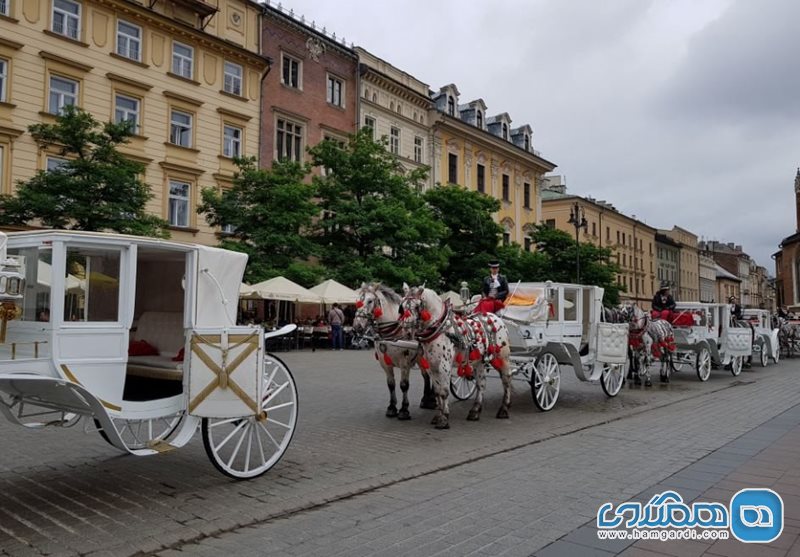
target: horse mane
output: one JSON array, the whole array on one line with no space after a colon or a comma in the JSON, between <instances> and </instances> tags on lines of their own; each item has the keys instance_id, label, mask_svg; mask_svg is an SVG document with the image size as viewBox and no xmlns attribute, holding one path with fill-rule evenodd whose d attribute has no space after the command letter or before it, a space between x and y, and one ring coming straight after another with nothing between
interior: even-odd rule
<instances>
[{"instance_id":1,"label":"horse mane","mask_svg":"<svg viewBox=\"0 0 800 557\"><path fill-rule=\"evenodd\" d=\"M399 306L402 304L403 298L392 289L380 283L375 286L376 291L382 294L386 299Z\"/></svg>"}]
</instances>

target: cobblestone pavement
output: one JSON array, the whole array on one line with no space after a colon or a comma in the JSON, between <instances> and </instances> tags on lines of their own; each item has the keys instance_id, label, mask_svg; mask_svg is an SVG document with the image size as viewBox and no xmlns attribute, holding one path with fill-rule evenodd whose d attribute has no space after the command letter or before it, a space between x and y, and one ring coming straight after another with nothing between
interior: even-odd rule
<instances>
[{"instance_id":1,"label":"cobblestone pavement","mask_svg":"<svg viewBox=\"0 0 800 557\"><path fill-rule=\"evenodd\" d=\"M314 352L285 354L299 385L301 414L297 434L285 458L260 480L236 483L218 474L205 456L199 437L184 449L150 458L123 457L95 435L84 436L79 428L28 432L0 422L0 555L128 555L152 552L217 555L223 550L239 555L306 554L446 554L530 554L591 519L600 502L633 495L800 401L795 361L746 372L736 379L723 370L713 372L710 382L700 383L692 373L680 373L668 387L626 389L615 399L606 399L598 385L578 384L569 368L564 369L562 396L554 412L540 413L533 406L527 384L517 381L510 421L493 419L501 394L499 382L492 379L482 421L466 423L467 402L453 406L451 430L438 432L429 425L431 412L415 408L421 395L419 375L412 377L413 421L401 422L383 417L387 401L385 382L369 352Z\"/></svg>"}]
</instances>

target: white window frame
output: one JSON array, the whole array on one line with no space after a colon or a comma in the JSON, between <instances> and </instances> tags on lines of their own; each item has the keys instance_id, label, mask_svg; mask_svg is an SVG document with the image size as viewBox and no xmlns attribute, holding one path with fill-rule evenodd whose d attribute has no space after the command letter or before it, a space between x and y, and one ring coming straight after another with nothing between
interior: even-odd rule
<instances>
[{"instance_id":1,"label":"white window frame","mask_svg":"<svg viewBox=\"0 0 800 557\"><path fill-rule=\"evenodd\" d=\"M284 117L278 117L276 120L275 153L275 158L279 160L284 160L289 159L298 162L302 162L303 158L305 142L305 125ZM279 134L283 136L282 142L278 141ZM297 141L299 137L299 146ZM287 143L287 138L290 139Z\"/></svg>"},{"instance_id":2,"label":"white window frame","mask_svg":"<svg viewBox=\"0 0 800 557\"><path fill-rule=\"evenodd\" d=\"M72 0L53 0L52 5L51 31L55 33L75 40L79 40L81 35L81 17L82 7L80 3ZM63 5L65 4L77 7L77 14L70 12ZM74 33L70 33L70 24L71 20L74 24ZM61 25L61 30L57 30L57 20L60 27ZM62 4L62 7L56 6L56 2Z\"/></svg>"},{"instance_id":3,"label":"white window frame","mask_svg":"<svg viewBox=\"0 0 800 557\"><path fill-rule=\"evenodd\" d=\"M328 103L338 107L344 107L345 81L334 75L328 73L326 83L326 98Z\"/></svg>"},{"instance_id":4,"label":"white window frame","mask_svg":"<svg viewBox=\"0 0 800 557\"><path fill-rule=\"evenodd\" d=\"M401 132L400 128L391 125L390 130L390 152L396 155L400 155Z\"/></svg>"},{"instance_id":5,"label":"white window frame","mask_svg":"<svg viewBox=\"0 0 800 557\"><path fill-rule=\"evenodd\" d=\"M172 60L171 69L173 74L189 79L193 79L194 61L194 47L177 41L173 40L172 47ZM176 47L186 48L189 52L189 56L176 52ZM188 75L185 73L187 66L188 61ZM175 66L177 61L178 67Z\"/></svg>"},{"instance_id":6,"label":"white window frame","mask_svg":"<svg viewBox=\"0 0 800 557\"><path fill-rule=\"evenodd\" d=\"M227 124L223 124L223 157L233 158L242 156L242 148L244 133L243 129L240 127Z\"/></svg>"},{"instance_id":7,"label":"white window frame","mask_svg":"<svg viewBox=\"0 0 800 557\"><path fill-rule=\"evenodd\" d=\"M0 58L0 102L7 102L8 78L9 61L3 58Z\"/></svg>"},{"instance_id":8,"label":"white window frame","mask_svg":"<svg viewBox=\"0 0 800 557\"><path fill-rule=\"evenodd\" d=\"M228 61L224 61L224 69L223 90L230 94L238 96L243 96L243 82L244 70L242 65ZM229 68L234 71L229 72Z\"/></svg>"},{"instance_id":9,"label":"white window frame","mask_svg":"<svg viewBox=\"0 0 800 557\"><path fill-rule=\"evenodd\" d=\"M169 142L174 145L188 148L192 148L193 124L194 115L192 113L173 108L170 108L170 133ZM180 133L183 129L188 130L188 145L175 140L184 136ZM188 125L185 123L180 121L176 121L174 117L175 113L190 117ZM180 135L175 135L177 131Z\"/></svg>"},{"instance_id":10,"label":"white window frame","mask_svg":"<svg viewBox=\"0 0 800 557\"><path fill-rule=\"evenodd\" d=\"M303 86L302 71L302 61L286 53L281 53L281 83L287 87L294 89L302 90ZM295 84L288 83L285 79L286 63L288 61L297 65L297 83ZM291 69L289 75L291 80Z\"/></svg>"},{"instance_id":11,"label":"white window frame","mask_svg":"<svg viewBox=\"0 0 800 557\"><path fill-rule=\"evenodd\" d=\"M48 111L52 114L59 115L66 104L78 105L80 86L80 82L76 80L59 75L51 74L49 76L48 103ZM54 80L60 80L60 81L74 84L74 92L56 89L54 87ZM53 106L53 95L56 95L56 106ZM65 99L72 99L73 103L66 103Z\"/></svg>"},{"instance_id":12,"label":"white window frame","mask_svg":"<svg viewBox=\"0 0 800 557\"><path fill-rule=\"evenodd\" d=\"M371 136L374 141L376 131L377 123L375 118L371 116L365 116L364 127L371 129Z\"/></svg>"},{"instance_id":13,"label":"white window frame","mask_svg":"<svg viewBox=\"0 0 800 557\"><path fill-rule=\"evenodd\" d=\"M422 163L423 161L424 143L424 139L419 136L415 136L414 143L414 161L418 163Z\"/></svg>"},{"instance_id":14,"label":"white window frame","mask_svg":"<svg viewBox=\"0 0 800 557\"><path fill-rule=\"evenodd\" d=\"M136 135L140 134L141 116L141 99L136 97L127 95L122 93L115 93L114 102L114 111L115 109L114 121L118 123L131 120L130 116L133 115L133 119L134 125L131 131ZM135 109L132 110L126 107L120 107L117 101L121 98L135 103Z\"/></svg>"},{"instance_id":15,"label":"white window frame","mask_svg":"<svg viewBox=\"0 0 800 557\"><path fill-rule=\"evenodd\" d=\"M181 228L189 228L191 221L190 207L191 201L191 193L192 183L180 180L169 179L168 184L168 212L167 219L170 226ZM186 185L186 195L181 195L173 192L173 186L181 187ZM179 204L184 203L186 208L183 223L179 217Z\"/></svg>"},{"instance_id":16,"label":"white window frame","mask_svg":"<svg viewBox=\"0 0 800 557\"><path fill-rule=\"evenodd\" d=\"M143 34L141 26L136 25L125 20L117 19L116 48L116 54L125 58L139 62L141 62L142 56L142 38ZM137 29L137 36L131 35L121 29L121 25ZM135 52L132 56L133 47L135 44Z\"/></svg>"}]
</instances>

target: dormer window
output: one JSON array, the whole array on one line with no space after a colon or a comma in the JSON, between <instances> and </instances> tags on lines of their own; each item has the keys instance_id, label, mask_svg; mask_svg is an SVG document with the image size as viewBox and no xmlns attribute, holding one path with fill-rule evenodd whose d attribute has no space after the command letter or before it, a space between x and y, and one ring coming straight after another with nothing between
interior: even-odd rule
<instances>
[{"instance_id":1,"label":"dormer window","mask_svg":"<svg viewBox=\"0 0 800 557\"><path fill-rule=\"evenodd\" d=\"M449 115L451 116L455 116L455 101L453 97L452 96L448 96L447 109Z\"/></svg>"},{"instance_id":2,"label":"dormer window","mask_svg":"<svg viewBox=\"0 0 800 557\"><path fill-rule=\"evenodd\" d=\"M479 129L483 129L483 115L481 111L477 111L477 126Z\"/></svg>"},{"instance_id":3,"label":"dormer window","mask_svg":"<svg viewBox=\"0 0 800 557\"><path fill-rule=\"evenodd\" d=\"M502 137L504 140L508 140L508 125L505 123L503 123L502 128Z\"/></svg>"},{"instance_id":4,"label":"dormer window","mask_svg":"<svg viewBox=\"0 0 800 557\"><path fill-rule=\"evenodd\" d=\"M525 134L524 139L524 148L526 151L530 151L530 139L529 135Z\"/></svg>"}]
</instances>

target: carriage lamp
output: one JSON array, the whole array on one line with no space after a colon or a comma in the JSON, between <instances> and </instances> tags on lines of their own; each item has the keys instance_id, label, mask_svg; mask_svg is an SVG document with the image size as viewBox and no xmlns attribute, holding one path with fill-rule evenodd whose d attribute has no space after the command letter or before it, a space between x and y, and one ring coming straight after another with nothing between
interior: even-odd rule
<instances>
[{"instance_id":1,"label":"carriage lamp","mask_svg":"<svg viewBox=\"0 0 800 557\"><path fill-rule=\"evenodd\" d=\"M585 211L576 200L570 211L570 216L568 222L570 224L575 228L576 246L576 284L580 284L580 255L579 232L581 228L588 231L588 223L585 217Z\"/></svg>"},{"instance_id":2,"label":"carriage lamp","mask_svg":"<svg viewBox=\"0 0 800 557\"><path fill-rule=\"evenodd\" d=\"M462 301L465 306L469 303L470 299L470 289L469 291L468 283L465 281L461 282L461 286L459 294Z\"/></svg>"},{"instance_id":3,"label":"carriage lamp","mask_svg":"<svg viewBox=\"0 0 800 557\"><path fill-rule=\"evenodd\" d=\"M24 276L20 273L20 265L17 260L10 258L4 258L0 264L0 345L6 341L7 325L8 321L16 318L19 312L15 302L22 299L25 280Z\"/></svg>"}]
</instances>

